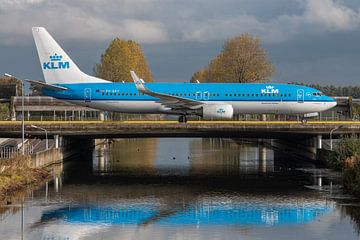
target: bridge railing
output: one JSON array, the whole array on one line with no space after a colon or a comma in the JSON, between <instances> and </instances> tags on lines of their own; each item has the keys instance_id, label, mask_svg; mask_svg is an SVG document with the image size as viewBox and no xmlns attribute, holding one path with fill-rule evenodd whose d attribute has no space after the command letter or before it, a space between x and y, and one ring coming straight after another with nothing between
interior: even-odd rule
<instances>
[{"instance_id":1,"label":"bridge railing","mask_svg":"<svg viewBox=\"0 0 360 240\"><path fill-rule=\"evenodd\" d=\"M6 159L19 155L23 154L21 148L14 147L10 147L4 146L2 147L0 147L0 159ZM26 146L24 150L24 154L26 155L30 155L33 154L34 150L34 146L30 145L32 146Z\"/></svg>"}]
</instances>

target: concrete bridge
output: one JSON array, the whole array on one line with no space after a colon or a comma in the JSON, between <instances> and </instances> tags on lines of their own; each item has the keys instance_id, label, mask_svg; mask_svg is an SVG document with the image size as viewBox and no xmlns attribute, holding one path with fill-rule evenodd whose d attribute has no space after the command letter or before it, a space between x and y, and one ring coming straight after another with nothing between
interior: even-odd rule
<instances>
[{"instance_id":1,"label":"concrete bridge","mask_svg":"<svg viewBox=\"0 0 360 240\"><path fill-rule=\"evenodd\" d=\"M25 138L45 138L45 131L36 127L40 127L46 130L49 138L54 138L55 148L72 143L71 145L85 144L88 141L99 138L136 138L159 137L191 137L214 138L243 138L266 139L274 139L266 142L275 148L283 151L294 152L300 152L305 157L309 159L322 159L320 149L331 149L331 147L326 147L327 142L322 139L337 138L344 134L360 134L360 121L342 121L326 122L314 121L304 124L294 121L190 121L186 124L175 121L72 121L25 121ZM0 121L0 138L21 138L21 121ZM332 146L332 140L329 145Z\"/></svg>"},{"instance_id":2,"label":"concrete bridge","mask_svg":"<svg viewBox=\"0 0 360 240\"><path fill-rule=\"evenodd\" d=\"M256 138L279 139L302 139L312 137L330 138L330 131L335 138L343 134L360 134L360 121L341 121L323 122L315 121L304 124L294 121L190 121L186 124L173 121L73 121L25 121L25 134L26 138L44 138L46 132L30 125L34 125L46 129L49 137L60 136L74 138L135 138L158 137L210 137L233 138ZM21 121L0 121L0 137L8 137L21 138Z\"/></svg>"}]
</instances>

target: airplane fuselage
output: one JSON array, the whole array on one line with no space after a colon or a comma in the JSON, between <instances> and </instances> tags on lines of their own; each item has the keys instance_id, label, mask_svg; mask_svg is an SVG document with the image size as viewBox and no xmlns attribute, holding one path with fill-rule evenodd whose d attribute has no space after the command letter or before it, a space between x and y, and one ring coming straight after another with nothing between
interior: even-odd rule
<instances>
[{"instance_id":1,"label":"airplane fuselage","mask_svg":"<svg viewBox=\"0 0 360 240\"><path fill-rule=\"evenodd\" d=\"M273 84L269 83L261 84L217 83L146 83L146 87L150 90L172 96L184 98L204 102L204 104L228 104L232 105L235 114L248 113L301 114L311 113L324 111L335 106L336 102L332 97L325 96L315 89L303 86L288 84ZM60 99L81 105L97 109L120 112L133 113L160 113L177 114L176 112L158 102L159 99L139 92L133 83L78 83L74 84L56 84L68 88L64 91L56 91L48 89L43 89L44 94Z\"/></svg>"}]
</instances>

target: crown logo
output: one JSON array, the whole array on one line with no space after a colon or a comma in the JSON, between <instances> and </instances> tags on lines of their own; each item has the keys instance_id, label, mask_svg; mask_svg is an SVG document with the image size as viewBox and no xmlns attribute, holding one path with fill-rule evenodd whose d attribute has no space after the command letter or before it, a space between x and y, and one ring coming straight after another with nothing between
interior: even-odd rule
<instances>
[{"instance_id":1,"label":"crown logo","mask_svg":"<svg viewBox=\"0 0 360 240\"><path fill-rule=\"evenodd\" d=\"M62 56L61 55L57 55L56 52L54 55L50 55L50 57L49 57L51 61L61 61L62 60Z\"/></svg>"}]
</instances>

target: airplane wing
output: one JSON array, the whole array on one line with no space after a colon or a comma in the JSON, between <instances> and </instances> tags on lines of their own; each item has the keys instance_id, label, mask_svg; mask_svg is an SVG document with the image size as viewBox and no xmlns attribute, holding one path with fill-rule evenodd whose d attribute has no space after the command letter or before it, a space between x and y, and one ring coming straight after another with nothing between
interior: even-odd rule
<instances>
[{"instance_id":1,"label":"airplane wing","mask_svg":"<svg viewBox=\"0 0 360 240\"><path fill-rule=\"evenodd\" d=\"M46 88L57 91L63 91L68 89L65 87L58 86L45 83L45 82L33 80L25 80L28 81L31 85L35 85L38 86L42 88Z\"/></svg>"},{"instance_id":2,"label":"airplane wing","mask_svg":"<svg viewBox=\"0 0 360 240\"><path fill-rule=\"evenodd\" d=\"M204 104L203 102L187 98L186 98L175 96L170 95L162 93L158 93L150 90L146 88L145 83L143 80L138 77L134 71L131 71L131 75L134 81L136 87L139 92L146 94L153 97L159 98L158 102L165 106L174 110L188 110L195 109L199 107Z\"/></svg>"}]
</instances>

